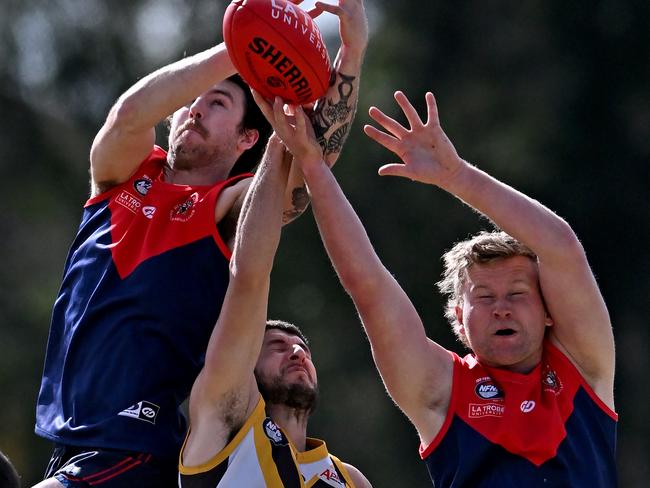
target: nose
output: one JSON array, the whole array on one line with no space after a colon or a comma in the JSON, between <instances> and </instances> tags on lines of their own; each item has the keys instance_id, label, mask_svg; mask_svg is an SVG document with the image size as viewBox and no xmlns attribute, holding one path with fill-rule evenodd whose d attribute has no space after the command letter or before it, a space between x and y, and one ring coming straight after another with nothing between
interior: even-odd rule
<instances>
[{"instance_id":1,"label":"nose","mask_svg":"<svg viewBox=\"0 0 650 488\"><path fill-rule=\"evenodd\" d=\"M305 361L306 355L306 351L298 344L294 344L291 351L290 359L293 360L297 360L301 362Z\"/></svg>"},{"instance_id":2,"label":"nose","mask_svg":"<svg viewBox=\"0 0 650 488\"><path fill-rule=\"evenodd\" d=\"M510 318L511 314L511 310L507 300L500 299L495 301L493 312L494 317L498 319L505 319Z\"/></svg>"},{"instance_id":3,"label":"nose","mask_svg":"<svg viewBox=\"0 0 650 488\"><path fill-rule=\"evenodd\" d=\"M190 106L189 113L191 118L201 119L203 116L200 96L199 98L195 99Z\"/></svg>"}]
</instances>

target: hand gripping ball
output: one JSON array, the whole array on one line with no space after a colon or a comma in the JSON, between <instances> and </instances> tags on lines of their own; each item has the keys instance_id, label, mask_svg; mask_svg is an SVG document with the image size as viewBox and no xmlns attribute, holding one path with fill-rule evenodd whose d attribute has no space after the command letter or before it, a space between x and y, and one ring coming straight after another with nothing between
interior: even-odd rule
<instances>
[{"instance_id":1,"label":"hand gripping ball","mask_svg":"<svg viewBox=\"0 0 650 488\"><path fill-rule=\"evenodd\" d=\"M296 5L286 0L233 0L226 10L223 22L223 34L228 52L235 67L248 84L268 99L278 96L288 103L303 105L320 98L328 88L331 69L329 56L318 27L307 13Z\"/></svg>"}]
</instances>

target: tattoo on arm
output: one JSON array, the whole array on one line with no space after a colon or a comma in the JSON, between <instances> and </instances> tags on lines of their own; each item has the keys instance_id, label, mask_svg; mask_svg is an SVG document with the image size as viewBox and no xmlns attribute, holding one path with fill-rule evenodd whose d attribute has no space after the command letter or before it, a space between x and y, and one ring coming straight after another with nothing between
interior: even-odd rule
<instances>
[{"instance_id":1,"label":"tattoo on arm","mask_svg":"<svg viewBox=\"0 0 650 488\"><path fill-rule=\"evenodd\" d=\"M356 109L356 97L352 97L354 89L354 81L357 77L347 75L340 73L333 72L332 78L330 82L330 86L334 86L338 82L337 88L340 98L338 102L334 102L331 98L324 98L318 101L311 117L316 137L323 150L324 155L340 152L344 142L347 137L351 121ZM335 124L339 124L327 139L326 135ZM350 105L350 98L354 99Z\"/></svg>"},{"instance_id":2,"label":"tattoo on arm","mask_svg":"<svg viewBox=\"0 0 650 488\"><path fill-rule=\"evenodd\" d=\"M305 184L301 186L294 188L292 191L292 203L293 207L284 211L283 214L283 225L293 220L302 214L308 205L310 200Z\"/></svg>"}]
</instances>

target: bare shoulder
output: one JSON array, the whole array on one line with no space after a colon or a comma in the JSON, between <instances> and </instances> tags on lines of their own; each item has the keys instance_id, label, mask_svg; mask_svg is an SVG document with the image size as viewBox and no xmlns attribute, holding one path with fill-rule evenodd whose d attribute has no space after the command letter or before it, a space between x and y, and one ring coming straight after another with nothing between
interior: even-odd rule
<instances>
[{"instance_id":1,"label":"bare shoulder","mask_svg":"<svg viewBox=\"0 0 650 488\"><path fill-rule=\"evenodd\" d=\"M241 180L223 189L218 198L215 207L215 222L218 223L227 216L237 219L247 190L252 182L252 176Z\"/></svg>"},{"instance_id":2,"label":"bare shoulder","mask_svg":"<svg viewBox=\"0 0 650 488\"><path fill-rule=\"evenodd\" d=\"M371 488L372 486L368 479L365 477L361 471L352 465L347 463L343 463L343 464L354 484L355 488Z\"/></svg>"},{"instance_id":3,"label":"bare shoulder","mask_svg":"<svg viewBox=\"0 0 650 488\"><path fill-rule=\"evenodd\" d=\"M234 390L221 392L216 398L213 392L206 392L210 388L205 383L215 379L207 378L203 371L197 379L191 393L189 410L191 427L182 454L182 462L185 467L197 466L206 462L223 450L231 439L243 426L255 409L259 400L259 393L253 380L249 381L250 385L246 387L247 381L242 382L243 386Z\"/></svg>"},{"instance_id":4,"label":"bare shoulder","mask_svg":"<svg viewBox=\"0 0 650 488\"><path fill-rule=\"evenodd\" d=\"M397 402L416 429L423 444L428 444L435 438L443 427L449 413L449 407L451 402L454 374L454 361L452 353L429 338L427 344L428 356L421 356L421 369L417 383L413 384L412 395L408 396L408 400L401 404Z\"/></svg>"}]
</instances>

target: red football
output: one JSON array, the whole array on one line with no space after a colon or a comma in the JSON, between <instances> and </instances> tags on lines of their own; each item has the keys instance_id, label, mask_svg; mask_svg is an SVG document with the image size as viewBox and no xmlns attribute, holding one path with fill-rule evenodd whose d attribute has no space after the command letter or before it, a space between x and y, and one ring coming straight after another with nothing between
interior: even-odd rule
<instances>
[{"instance_id":1,"label":"red football","mask_svg":"<svg viewBox=\"0 0 650 488\"><path fill-rule=\"evenodd\" d=\"M287 103L306 104L319 98L325 93L328 87L331 69L329 56L320 32L313 20L305 11L290 2L283 0L233 0L226 10L223 22L223 34L227 49L234 65L248 84L269 99L279 95Z\"/></svg>"}]
</instances>

